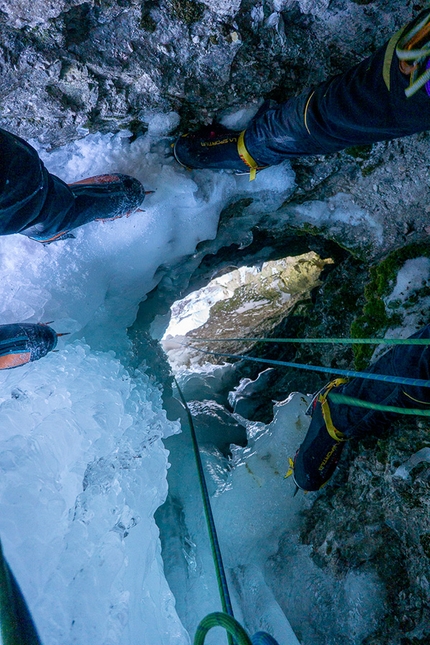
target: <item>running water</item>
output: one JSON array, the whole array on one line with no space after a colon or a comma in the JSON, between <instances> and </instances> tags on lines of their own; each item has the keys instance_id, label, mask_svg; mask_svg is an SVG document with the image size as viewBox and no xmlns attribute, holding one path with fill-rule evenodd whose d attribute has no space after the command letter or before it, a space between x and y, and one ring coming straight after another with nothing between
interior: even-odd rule
<instances>
[{"instance_id":1,"label":"running water","mask_svg":"<svg viewBox=\"0 0 430 645\"><path fill-rule=\"evenodd\" d=\"M69 182L108 172L129 173L142 181L146 189L155 191L132 217L105 223L93 223L75 231L76 239L43 246L20 235L0 238L1 291L1 323L51 321L55 330L72 334L59 339L58 351L35 363L0 374L0 534L6 556L22 588L44 645L186 645L202 610L216 610L216 590L198 587L213 575L200 569L211 565L208 556L196 542L206 534L196 496L187 501L193 470L179 471L184 443L179 440L177 454L171 454L173 478L179 479L179 514L189 532L181 535L174 514L165 527L167 539L189 540L186 552L169 559L169 582L177 595L178 617L175 601L164 574L159 535L153 514L167 496L168 453L162 440L181 431L178 422L168 421L162 406L160 387L142 365L138 370L131 366L132 348L125 329L134 322L138 304L179 259L193 254L199 241L215 238L220 211L234 198L251 196L255 199L247 214L249 222L278 207L293 188L293 174L288 164L262 172L255 181L207 171L188 173L167 156L169 140L159 141L177 125L178 117L174 115L148 115L148 133L130 144L127 133L116 135L92 135L51 153L40 151L49 170ZM292 557L297 548L294 534L299 510L305 502L303 496L291 500L291 480L283 480L288 460L305 431L304 398L298 395L279 409L276 423L268 428L246 424L251 443L244 449L234 449L231 463L212 449L207 454L214 507L228 568L232 568L233 595L239 616L251 631L262 627L277 634L280 645L298 644L280 607L292 586L286 585L278 598L273 580L266 584L263 579L281 533L291 531ZM314 571L307 556L292 567L290 579L299 582L298 568ZM312 604L309 599L293 611L292 623L304 622L303 608ZM178 583L185 577L192 588L188 599ZM301 633L305 636L319 632L305 625ZM378 585L366 581L376 598ZM191 457L187 451L183 461L187 466ZM293 590L304 592L306 582ZM219 238L219 246L231 243Z\"/></svg>"}]
</instances>

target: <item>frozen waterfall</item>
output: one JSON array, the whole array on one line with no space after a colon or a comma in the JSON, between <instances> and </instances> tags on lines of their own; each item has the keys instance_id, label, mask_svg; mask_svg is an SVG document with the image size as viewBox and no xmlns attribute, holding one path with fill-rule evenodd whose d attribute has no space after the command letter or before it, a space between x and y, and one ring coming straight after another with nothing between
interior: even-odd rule
<instances>
[{"instance_id":1,"label":"frozen waterfall","mask_svg":"<svg viewBox=\"0 0 430 645\"><path fill-rule=\"evenodd\" d=\"M204 613L218 609L212 564L205 548L206 536L188 441L177 422L168 420L162 406L160 388L142 363L137 368L126 330L133 323L139 303L178 260L193 254L199 241L215 238L220 211L235 197L253 196L250 219L279 206L295 181L288 163L261 173L256 180L206 171L189 173L166 156L170 142L162 139L177 123L177 115L148 115L148 133L130 144L128 134L92 135L51 153L40 151L48 169L67 181L112 171L133 174L155 193L147 198L140 213L112 222L91 224L75 231L76 238L45 247L20 235L0 238L1 294L1 323L51 321L57 332L72 332L59 341L58 351L35 363L0 374L0 534L6 556L22 588L44 645L185 645L191 642L195 626ZM300 641L318 644L318 628L306 620L316 598L308 591L309 579L316 581L320 595L329 597L332 589L297 541L298 514L308 502L302 495L292 498L292 483L284 478L289 461L307 429L306 397L297 393L277 408L274 422L269 426L243 422L249 438L247 448L234 448L231 461L209 446L204 448L214 509L237 614L251 632L261 628L275 634L281 645L298 645L281 607L285 601L293 606L292 625L301 624ZM176 506L160 513L164 545L179 546L179 559L173 549L165 553L167 584L154 514L166 498L169 461ZM279 539L287 534L291 546L287 555L290 582L276 592L276 577L285 575L285 563L273 561ZM378 588L373 579L351 580L351 597L377 597ZM338 630L343 643L352 643L347 628ZM364 617L356 605L358 630ZM170 458L164 443L169 440Z\"/></svg>"}]
</instances>

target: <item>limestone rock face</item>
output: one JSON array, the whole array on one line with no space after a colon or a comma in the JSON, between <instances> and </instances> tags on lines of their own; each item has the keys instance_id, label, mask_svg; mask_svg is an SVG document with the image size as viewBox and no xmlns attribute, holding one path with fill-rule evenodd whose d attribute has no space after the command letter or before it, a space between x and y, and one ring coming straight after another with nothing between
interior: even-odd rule
<instances>
[{"instance_id":1,"label":"limestone rock face","mask_svg":"<svg viewBox=\"0 0 430 645\"><path fill-rule=\"evenodd\" d=\"M79 1L74 3L69 0L48 0L45 2L33 2L30 0L2 0L0 3L0 11L6 15L11 26L19 29L25 27L33 27L44 23L52 18L56 18L65 10L74 4L79 4Z\"/></svg>"},{"instance_id":2,"label":"limestone rock face","mask_svg":"<svg viewBox=\"0 0 430 645\"><path fill-rule=\"evenodd\" d=\"M257 106L265 97L282 101L347 68L373 52L425 4L393 1L388 6L367 0L271 0L264 2L224 0L201 2L197 0L123 0L89 1L0 0L0 126L28 139L34 139L51 148L84 136L87 132L129 130L134 137L145 131L148 111L176 112L181 116L177 132L209 123L226 110ZM293 163L298 179L296 192L268 225L291 223L302 232L305 225L367 259L376 258L406 243L427 239L426 188L428 184L428 138L425 134L388 144L378 144L369 149L348 151L322 158L297 160ZM338 204L346 199L357 214L355 221L341 223L332 215L340 212ZM312 213L327 198L333 202L322 220L315 222Z\"/></svg>"}]
</instances>

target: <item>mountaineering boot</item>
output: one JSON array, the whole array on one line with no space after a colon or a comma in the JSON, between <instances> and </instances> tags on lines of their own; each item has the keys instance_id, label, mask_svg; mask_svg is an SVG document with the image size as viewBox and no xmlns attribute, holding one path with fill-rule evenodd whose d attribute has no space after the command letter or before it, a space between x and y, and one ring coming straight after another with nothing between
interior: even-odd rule
<instances>
[{"instance_id":1,"label":"mountaineering boot","mask_svg":"<svg viewBox=\"0 0 430 645\"><path fill-rule=\"evenodd\" d=\"M173 148L174 157L181 165L189 169L221 169L232 170L237 174L250 174L252 179L259 167L247 150L245 144L245 131L239 132L229 130L217 125L202 128L196 132L183 134L176 141Z\"/></svg>"},{"instance_id":2,"label":"mountaineering boot","mask_svg":"<svg viewBox=\"0 0 430 645\"><path fill-rule=\"evenodd\" d=\"M38 360L56 347L58 336L64 334L57 334L51 327L46 324L40 323L16 323L10 324L0 325L0 369L10 369L31 362Z\"/></svg>"},{"instance_id":3,"label":"mountaineering boot","mask_svg":"<svg viewBox=\"0 0 430 645\"><path fill-rule=\"evenodd\" d=\"M46 244L73 236L70 231L87 223L98 220L107 221L130 215L140 206L145 196L145 191L140 181L130 176L121 174L114 174L110 175L102 175L88 178L68 185L74 197L74 207L69 217L59 225L57 224L55 231L44 228L43 222L21 232L32 239Z\"/></svg>"},{"instance_id":4,"label":"mountaineering boot","mask_svg":"<svg viewBox=\"0 0 430 645\"><path fill-rule=\"evenodd\" d=\"M339 461L345 442L344 435L333 427L327 400L327 393L333 384L329 384L327 390L315 398L311 423L304 441L299 448L294 458L293 479L297 486L306 491L315 491L321 488L331 477Z\"/></svg>"}]
</instances>

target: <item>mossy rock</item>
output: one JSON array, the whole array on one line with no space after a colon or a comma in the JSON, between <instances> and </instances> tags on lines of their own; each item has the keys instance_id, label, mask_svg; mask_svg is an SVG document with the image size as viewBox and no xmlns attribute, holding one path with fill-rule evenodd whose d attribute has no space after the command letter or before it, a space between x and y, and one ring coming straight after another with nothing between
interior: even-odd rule
<instances>
[{"instance_id":1,"label":"mossy rock","mask_svg":"<svg viewBox=\"0 0 430 645\"><path fill-rule=\"evenodd\" d=\"M201 20L205 10L205 5L197 0L169 0L169 5L172 16L185 23L190 25Z\"/></svg>"},{"instance_id":2,"label":"mossy rock","mask_svg":"<svg viewBox=\"0 0 430 645\"><path fill-rule=\"evenodd\" d=\"M370 269L370 281L366 286L364 292L366 302L363 308L363 314L355 319L351 326L351 337L356 338L377 337L383 337L387 329L392 326L399 326L402 322L402 316L395 311L388 311L383 299L389 294L397 274L406 261L420 257L430 257L430 244L422 243L407 246L393 252L377 265ZM366 367L374 350L374 345L354 345L355 367L360 370ZM428 287L422 287L424 289L411 296L410 300L405 303L405 309L414 304L416 300L427 295Z\"/></svg>"}]
</instances>

